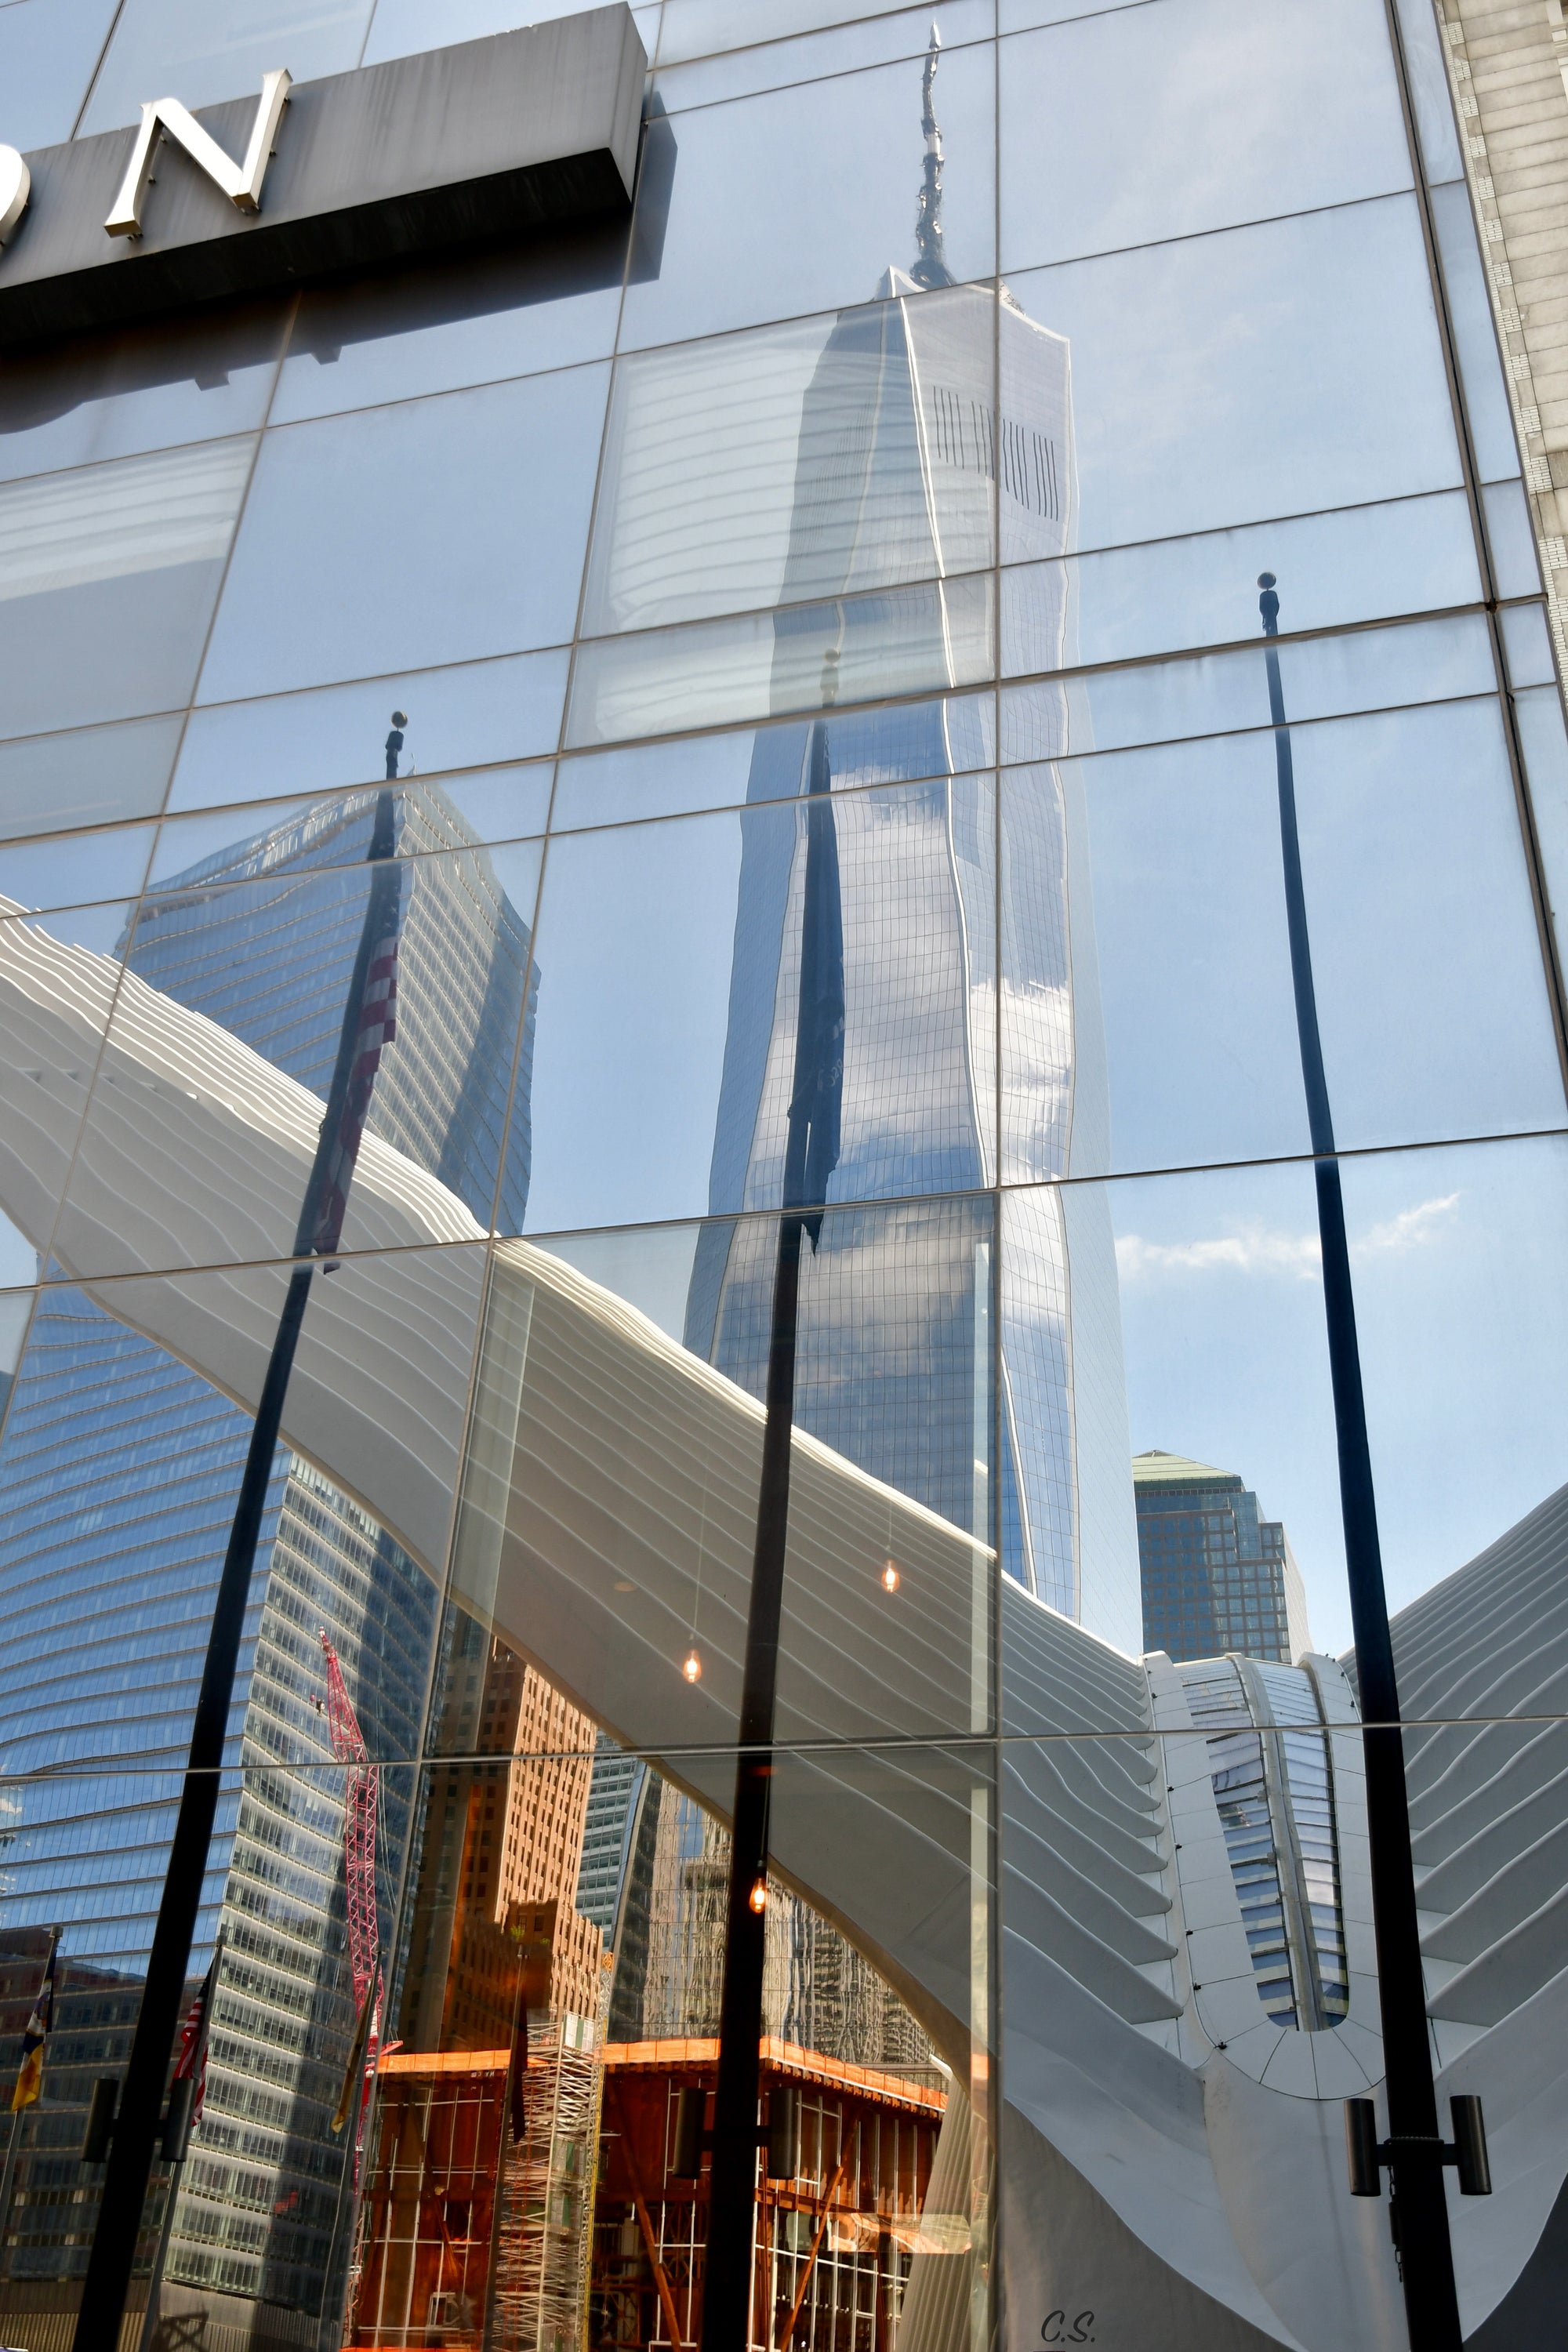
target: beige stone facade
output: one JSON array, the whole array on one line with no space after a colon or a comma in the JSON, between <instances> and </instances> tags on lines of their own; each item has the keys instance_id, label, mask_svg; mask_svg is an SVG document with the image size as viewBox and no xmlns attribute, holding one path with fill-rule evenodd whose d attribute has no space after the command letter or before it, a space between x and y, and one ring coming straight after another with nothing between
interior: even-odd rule
<instances>
[{"instance_id":1,"label":"beige stone facade","mask_svg":"<svg viewBox=\"0 0 1568 2352\"><path fill-rule=\"evenodd\" d=\"M1436 0L1460 128L1465 165L1478 219L1544 576L1560 670L1568 670L1568 25L1562 0Z\"/></svg>"},{"instance_id":2,"label":"beige stone facade","mask_svg":"<svg viewBox=\"0 0 1568 2352\"><path fill-rule=\"evenodd\" d=\"M519 1677L517 1713L512 1736L513 1759L500 1850L492 1916L503 1920L510 1905L558 1899L564 1913L574 1905L592 1777L595 1734L592 1721L544 1680L533 1667L511 1660L509 1671Z\"/></svg>"}]
</instances>

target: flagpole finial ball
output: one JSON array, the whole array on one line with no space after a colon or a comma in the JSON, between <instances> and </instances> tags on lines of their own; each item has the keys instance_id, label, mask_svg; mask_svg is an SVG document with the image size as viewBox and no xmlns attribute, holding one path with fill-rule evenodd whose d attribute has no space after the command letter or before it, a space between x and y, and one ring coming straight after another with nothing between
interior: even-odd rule
<instances>
[{"instance_id":1,"label":"flagpole finial ball","mask_svg":"<svg viewBox=\"0 0 1568 2352\"><path fill-rule=\"evenodd\" d=\"M407 714L400 709L395 709L391 715L392 725L400 729L405 727L408 722Z\"/></svg>"},{"instance_id":2,"label":"flagpole finial ball","mask_svg":"<svg viewBox=\"0 0 1568 2352\"><path fill-rule=\"evenodd\" d=\"M1276 576L1270 572L1266 572L1258 574L1257 584L1261 589L1272 589L1276 584Z\"/></svg>"}]
</instances>

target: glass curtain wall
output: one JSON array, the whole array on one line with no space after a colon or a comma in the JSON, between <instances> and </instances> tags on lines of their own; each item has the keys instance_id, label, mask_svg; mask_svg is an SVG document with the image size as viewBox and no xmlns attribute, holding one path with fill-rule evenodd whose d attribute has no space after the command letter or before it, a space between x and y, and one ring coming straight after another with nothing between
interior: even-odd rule
<instances>
[{"instance_id":1,"label":"glass curtain wall","mask_svg":"<svg viewBox=\"0 0 1568 2352\"><path fill-rule=\"evenodd\" d=\"M153 2155L132 2262L121 2352L970 2352L1094 2342L1115 2352L1547 2352L1568 2253L1568 1139L1563 946L1568 786L1563 700L1439 25L1422 0L1068 7L1052 0L654 0L638 190L627 220L7 356L0 404L0 2335L20 2352L68 2352L110 2200L88 2116L127 2083L225 1562L269 1368L296 1331L257 1525L194 1932L163 2066L200 2084L199 2114ZM0 138L29 149L127 126L165 88L193 107L507 29L500 3L12 0L0 7ZM1568 93L1542 82L1542 138L1568 136Z\"/></svg>"}]
</instances>

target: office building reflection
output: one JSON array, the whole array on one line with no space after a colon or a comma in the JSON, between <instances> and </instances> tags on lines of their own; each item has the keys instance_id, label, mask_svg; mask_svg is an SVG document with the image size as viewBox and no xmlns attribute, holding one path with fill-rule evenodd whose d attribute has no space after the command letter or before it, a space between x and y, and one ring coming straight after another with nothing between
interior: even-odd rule
<instances>
[{"instance_id":1,"label":"office building reflection","mask_svg":"<svg viewBox=\"0 0 1568 2352\"><path fill-rule=\"evenodd\" d=\"M361 2212L350 2314L354 2344L415 2346L589 2341L601 2346L700 2338L709 2166L703 2135L717 2064L729 1853L723 1828L678 1787L592 1735L587 1720L512 1654L464 1619L450 1654L442 1736L480 1755L433 1766L399 2038L376 2064L377 2137ZM877 2320L879 2343L894 2341L917 2251L955 2252L968 2219L928 2211L929 2176L948 2096L946 2070L899 1996L843 1936L782 1884L769 1888L764 2068L771 2127L760 2257L781 2322L798 2297L803 2328ZM620 1811L628 1778L637 1788L608 1937L577 1908L592 1814Z\"/></svg>"},{"instance_id":2,"label":"office building reflection","mask_svg":"<svg viewBox=\"0 0 1568 2352\"><path fill-rule=\"evenodd\" d=\"M1404 2008L1448 2096L1484 2098L1495 2194L1449 2202L1470 2352L1555 2343L1568 2258L1568 1493L1560 1477L1550 1301L1561 1255L1561 702L1528 526L1552 501L1529 368L1552 341L1509 289L1475 169L1509 75L1452 118L1456 1L1002 12L951 52L897 13L707 6L637 11L658 42L634 226L7 364L0 1206L16 1235L10 1304L29 1319L0 1432L0 2021L12 2054L50 1932L66 1928L45 2092L0 2200L0 2336L66 2352L100 2175L77 2160L92 2081L122 2066L237 1475L277 1330L358 942L396 980L339 1258L318 1267L283 1411L195 1965L226 1936L205 2106L175 2203L157 2167L122 2352L166 2210L163 2326L138 2352L693 2352L705 2332L725 1896L790 1113L809 1014L842 1014L830 1180L808 1212L773 1721L752 2200L751 2352L976 2352L999 2332L1163 2352L1405 2352L1390 2209L1352 2196L1341 2102L1385 2100L1360 1693L1353 1660L1312 1647L1286 1525L1331 1622L1322 1255L1250 1204L1305 1199L1335 1144L1308 1129L1287 1049L1289 928L1310 940L1391 1584L1421 1948ZM182 84L155 0L127 0L79 81L85 24L0 9L0 53L27 106L58 70L64 138L82 110ZM362 2068L345 1954L343 1755L324 1699L322 1639L341 1656L383 1812L375 1861L386 1999ZM389 777L396 885L366 898L387 710L437 711L452 798ZM542 869L552 1192L529 1140L538 1008L523 886ZM1300 824L1274 825L1271 707L1293 722ZM1239 1466L1144 1454L1131 1467L1123 1328L1138 1423ZM328 39L445 37L419 0ZM814 992L802 933L832 903L841 973ZM1253 581L1289 586L1272 680ZM636 944L617 942L611 872L641 897ZM308 805L226 815L241 793L300 792Z\"/></svg>"},{"instance_id":3,"label":"office building reflection","mask_svg":"<svg viewBox=\"0 0 1568 2352\"><path fill-rule=\"evenodd\" d=\"M1237 1475L1155 1449L1133 1457L1132 1475L1142 1570L1144 1651L1163 1651L1175 1660L1211 1658L1231 1653L1290 1664L1310 1647L1304 1586L1282 1524L1261 1517L1257 1496Z\"/></svg>"},{"instance_id":4,"label":"office building reflection","mask_svg":"<svg viewBox=\"0 0 1568 2352\"><path fill-rule=\"evenodd\" d=\"M226 1935L199 2155L186 2173L165 2267L164 2307L177 2313L191 2290L235 2338L288 2341L341 2254L341 2156L329 2132L355 2021L344 1969L343 1802L323 1702L322 1634L340 1654L372 1754L417 1754L440 1609L430 1572L312 1465L283 1450L271 1477L229 1742L240 1776L221 1798L203 1931ZM49 1773L12 1849L11 1916L69 1922L76 1966L100 1955L132 1980L150 1938L168 1853L182 1752L247 1425L215 1387L74 1289L59 1287L36 1311L1 1437L0 1599L20 1660L8 1716L11 1768ZM526 1196L529 933L468 828L437 790L405 783L395 796L404 878L395 960L405 1013L373 1098L370 1130L450 1185L478 1218L488 1219L498 1181ZM373 793L327 801L206 858L150 891L121 950L128 970L306 1085L326 1091L361 924ZM12 2275L68 2299L86 2253L78 2219L30 2193L43 2154L25 2174ZM382 1776L378 1884L383 1910L395 1906L415 1793L406 1769ZM41 2125L38 2147L72 2167L81 2116L60 2101ZM521 1147L502 1151L518 1036L522 1035ZM100 2039L100 2068L119 2050L112 2034ZM43 1518L26 1498L43 1490L54 1499Z\"/></svg>"}]
</instances>

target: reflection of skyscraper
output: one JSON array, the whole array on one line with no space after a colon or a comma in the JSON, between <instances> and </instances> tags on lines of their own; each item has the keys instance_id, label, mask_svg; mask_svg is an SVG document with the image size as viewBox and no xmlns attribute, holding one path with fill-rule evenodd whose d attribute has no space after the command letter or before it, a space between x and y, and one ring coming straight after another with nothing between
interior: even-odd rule
<instances>
[{"instance_id":1,"label":"reflection of skyscraper","mask_svg":"<svg viewBox=\"0 0 1568 2352\"><path fill-rule=\"evenodd\" d=\"M950 697L826 719L842 886L847 1014L841 1150L828 1201L900 1203L828 1220L802 1302L796 1418L837 1450L963 1526L988 1528L994 1402L1001 1435L998 1509L1005 1567L1044 1600L1133 1649L1138 1628L1114 1265L1104 1203L1061 1190L1021 1189L1009 1197L999 1257L988 1203L964 1199L1004 1179L1024 1187L1105 1167L1106 1100L1091 915L1079 869L1082 824L1068 780L1049 761L1009 771L999 818L989 707ZM923 675L962 677L951 649L968 627L1000 532L1016 573L1016 610L1040 672L1059 669L1067 648L1073 485L1068 347L1002 295L945 280L929 185L922 200L920 279L889 269L873 302L840 314L821 351L801 406L787 554L773 625L779 707L800 708L803 664L829 662L860 625L921 635ZM748 789L727 1043L709 1200L716 1217L779 1205L799 983L807 727L758 733ZM764 1224L706 1231L689 1293L687 1343L757 1391L766 1361L773 1243ZM1012 728L1037 753L1065 749L1060 688L1022 688ZM930 584L889 619L874 592L896 583ZM999 1400L989 1394L991 1322L998 1314Z\"/></svg>"},{"instance_id":2,"label":"reflection of skyscraper","mask_svg":"<svg viewBox=\"0 0 1568 2352\"><path fill-rule=\"evenodd\" d=\"M1257 1497L1237 1475L1156 1450L1136 1456L1132 1467L1142 1575L1145 1651L1164 1651L1177 1663L1233 1653L1289 1664L1310 1649L1304 1588L1282 1524L1261 1518Z\"/></svg>"},{"instance_id":3,"label":"reflection of skyscraper","mask_svg":"<svg viewBox=\"0 0 1568 2352\"><path fill-rule=\"evenodd\" d=\"M18 1922L68 1920L67 1955L135 1973L149 1947L210 1610L249 1423L198 1377L71 1291L59 1291L36 1315L0 1444L8 1506L0 1519L0 1633L6 1655L11 1769L52 1769L16 1834L10 1894ZM363 1728L378 1756L416 1755L438 1612L431 1578L328 1479L280 1454L268 1500L231 1725L230 1755L247 1777L220 1801L202 1934L210 1938L222 1903L230 1927L197 2165L190 2167L167 2277L227 2294L309 2307L331 2257L337 2193L326 2121L338 2099L352 2025L344 1962L341 1785L321 1711L321 1626L340 1652ZM519 1097L526 1107L532 1023L522 1023L530 937L467 826L437 791L404 784L397 793L402 880L398 1041L383 1059L370 1129L446 1181L488 1225L500 1169L515 1048L523 1036ZM160 885L144 901L126 961L150 985L212 1018L302 1084L326 1095L361 922L374 793L359 793L320 804ZM383 1902L394 1895L414 1790L395 1768L383 1774ZM16 2272L41 2282L68 2274L83 2254L45 2230L16 2251ZM526 1147L508 1168L518 1213L528 1181ZM258 2197L276 2216L266 2233L253 2223ZM80 2132L69 2112L54 2119L63 2141Z\"/></svg>"},{"instance_id":4,"label":"reflection of skyscraper","mask_svg":"<svg viewBox=\"0 0 1568 2352\"><path fill-rule=\"evenodd\" d=\"M635 1822L635 1858L626 1880L611 2016L611 2038L631 2042L716 2037L719 2029L730 1855L730 1833L690 1798L650 1772L645 1779ZM769 1890L762 2030L788 2042L855 2065L928 2067L931 2044L891 1987L830 1923L776 1882Z\"/></svg>"}]
</instances>

